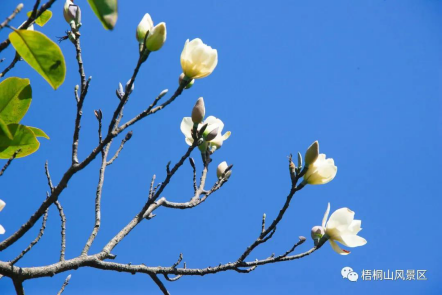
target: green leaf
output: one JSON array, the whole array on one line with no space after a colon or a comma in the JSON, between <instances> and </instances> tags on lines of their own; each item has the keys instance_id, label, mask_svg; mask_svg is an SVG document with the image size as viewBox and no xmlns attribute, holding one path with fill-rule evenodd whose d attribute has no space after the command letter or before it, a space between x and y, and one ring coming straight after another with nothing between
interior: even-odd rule
<instances>
[{"instance_id":1,"label":"green leaf","mask_svg":"<svg viewBox=\"0 0 442 295\"><path fill-rule=\"evenodd\" d=\"M88 2L94 12L99 19L106 30L112 30L117 22L118 14L118 5L117 0L88 0Z\"/></svg>"},{"instance_id":2,"label":"green leaf","mask_svg":"<svg viewBox=\"0 0 442 295\"><path fill-rule=\"evenodd\" d=\"M52 16L52 12L48 10L47 10L43 12L35 21L36 24L42 27L50 20ZM32 11L29 11L27 14L28 17L30 17L32 13Z\"/></svg>"},{"instance_id":3,"label":"green leaf","mask_svg":"<svg viewBox=\"0 0 442 295\"><path fill-rule=\"evenodd\" d=\"M9 139L13 139L13 136L10 131L6 123L0 118L0 134L4 133Z\"/></svg>"},{"instance_id":4,"label":"green leaf","mask_svg":"<svg viewBox=\"0 0 442 295\"><path fill-rule=\"evenodd\" d=\"M47 139L50 139L48 135L42 130L38 128L29 126L27 126L34 134L37 137L43 137Z\"/></svg>"},{"instance_id":5,"label":"green leaf","mask_svg":"<svg viewBox=\"0 0 442 295\"><path fill-rule=\"evenodd\" d=\"M17 157L18 158L24 157L33 153L38 150L40 144L36 138L33 132L27 127L23 125L17 124L10 124L8 126L13 136L12 140L5 135L0 132L0 159L8 159L13 156L14 152L20 149L21 150Z\"/></svg>"},{"instance_id":6,"label":"green leaf","mask_svg":"<svg viewBox=\"0 0 442 295\"><path fill-rule=\"evenodd\" d=\"M6 79L0 83L0 119L2 119L6 125L13 123L19 123L26 113L31 103L32 97L32 91L29 79L23 79L15 77L11 77Z\"/></svg>"},{"instance_id":7,"label":"green leaf","mask_svg":"<svg viewBox=\"0 0 442 295\"><path fill-rule=\"evenodd\" d=\"M64 57L58 45L52 41L42 33L36 31L22 30L17 30L9 34L9 40L19 55L33 68L56 90L65 80L66 68Z\"/></svg>"}]
</instances>

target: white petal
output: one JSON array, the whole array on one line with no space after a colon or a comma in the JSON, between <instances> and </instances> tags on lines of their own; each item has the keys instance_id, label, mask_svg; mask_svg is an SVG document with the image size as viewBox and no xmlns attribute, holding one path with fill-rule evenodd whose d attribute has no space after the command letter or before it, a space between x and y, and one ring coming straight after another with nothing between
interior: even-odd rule
<instances>
[{"instance_id":1,"label":"white petal","mask_svg":"<svg viewBox=\"0 0 442 295\"><path fill-rule=\"evenodd\" d=\"M334 241L330 239L329 241L333 250L339 254L342 255L346 255L350 254L350 251L341 249L338 244Z\"/></svg>"},{"instance_id":2,"label":"white petal","mask_svg":"<svg viewBox=\"0 0 442 295\"><path fill-rule=\"evenodd\" d=\"M333 224L334 227L339 227L337 226L346 225L348 228L352 222L354 218L354 212L347 208L341 208L337 210L331 215L328 223L327 226Z\"/></svg>"},{"instance_id":3,"label":"white petal","mask_svg":"<svg viewBox=\"0 0 442 295\"><path fill-rule=\"evenodd\" d=\"M362 230L361 227L361 220L353 220L353 221L350 225L348 229L349 232L353 234L357 234L358 232Z\"/></svg>"},{"instance_id":4,"label":"white petal","mask_svg":"<svg viewBox=\"0 0 442 295\"><path fill-rule=\"evenodd\" d=\"M328 203L328 205L322 221L322 226L325 230L326 224L326 222L329 215L330 209L330 203Z\"/></svg>"},{"instance_id":5,"label":"white petal","mask_svg":"<svg viewBox=\"0 0 442 295\"><path fill-rule=\"evenodd\" d=\"M232 132L228 131L222 136L223 140L227 140L231 135L231 133Z\"/></svg>"},{"instance_id":6,"label":"white petal","mask_svg":"<svg viewBox=\"0 0 442 295\"><path fill-rule=\"evenodd\" d=\"M4 201L0 200L0 211L2 211L6 204Z\"/></svg>"},{"instance_id":7,"label":"white petal","mask_svg":"<svg viewBox=\"0 0 442 295\"><path fill-rule=\"evenodd\" d=\"M187 138L188 138L192 139L192 135L191 131L193 128L193 122L191 118L192 117L184 117L181 123L180 128L182 132L185 136Z\"/></svg>"},{"instance_id":8,"label":"white petal","mask_svg":"<svg viewBox=\"0 0 442 295\"><path fill-rule=\"evenodd\" d=\"M0 227L0 234L4 234L5 232L5 230L3 226L1 224Z\"/></svg>"},{"instance_id":9,"label":"white petal","mask_svg":"<svg viewBox=\"0 0 442 295\"><path fill-rule=\"evenodd\" d=\"M365 245L367 242L365 239L359 236L355 235L342 235L341 238L343 242L343 244L349 247L356 247Z\"/></svg>"}]
</instances>

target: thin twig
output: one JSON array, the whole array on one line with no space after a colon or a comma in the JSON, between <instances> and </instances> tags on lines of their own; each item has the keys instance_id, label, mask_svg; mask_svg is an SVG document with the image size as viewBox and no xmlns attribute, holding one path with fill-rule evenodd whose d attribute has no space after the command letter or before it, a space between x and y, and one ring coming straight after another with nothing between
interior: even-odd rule
<instances>
[{"instance_id":1,"label":"thin twig","mask_svg":"<svg viewBox=\"0 0 442 295\"><path fill-rule=\"evenodd\" d=\"M14 154L10 157L12 158L9 158L6 164L5 164L0 172L0 176L2 176L5 172L8 167L9 167L12 162L20 152L21 150L22 149L18 149L18 150L14 152Z\"/></svg>"},{"instance_id":2,"label":"thin twig","mask_svg":"<svg viewBox=\"0 0 442 295\"><path fill-rule=\"evenodd\" d=\"M9 66L3 70L4 71L0 73L0 77L4 77L16 64L17 62L21 60L21 59L20 55L16 52L13 60Z\"/></svg>"},{"instance_id":3,"label":"thin twig","mask_svg":"<svg viewBox=\"0 0 442 295\"><path fill-rule=\"evenodd\" d=\"M122 141L118 149L113 157L107 162L107 166L111 165L118 157L123 148L125 143L131 139L133 133L131 130L125 137Z\"/></svg>"},{"instance_id":4,"label":"thin twig","mask_svg":"<svg viewBox=\"0 0 442 295\"><path fill-rule=\"evenodd\" d=\"M65 259L66 238L66 219L63 208L58 200L54 202L56 203L55 204L59 212L59 213L61 220L61 246L60 257L60 261L64 261Z\"/></svg>"},{"instance_id":5,"label":"thin twig","mask_svg":"<svg viewBox=\"0 0 442 295\"><path fill-rule=\"evenodd\" d=\"M161 281L155 274L151 274L150 276L154 282L155 282L162 292L162 293L166 295L170 295L170 294L164 285Z\"/></svg>"},{"instance_id":6,"label":"thin twig","mask_svg":"<svg viewBox=\"0 0 442 295\"><path fill-rule=\"evenodd\" d=\"M45 164L45 172L47 179L48 185L50 189L50 190L52 193L54 189L50 174L49 172L48 161L46 161Z\"/></svg>"},{"instance_id":7,"label":"thin twig","mask_svg":"<svg viewBox=\"0 0 442 295\"><path fill-rule=\"evenodd\" d=\"M5 19L6 20L1 23L0 24L0 30L4 28L9 22L13 20L16 15L22 10L23 6L23 5L21 2L15 9L12 14Z\"/></svg>"},{"instance_id":8,"label":"thin twig","mask_svg":"<svg viewBox=\"0 0 442 295\"><path fill-rule=\"evenodd\" d=\"M61 295L64 291L65 287L68 285L71 278L71 275L68 275L63 284L60 290L57 294L57 295Z\"/></svg>"},{"instance_id":9,"label":"thin twig","mask_svg":"<svg viewBox=\"0 0 442 295\"><path fill-rule=\"evenodd\" d=\"M35 239L31 242L29 246L20 253L16 258L9 262L10 265L13 265L21 259L25 254L31 250L34 245L38 243L42 236L43 236L46 225L48 215L48 211L47 209L43 217L42 225L40 229L39 233Z\"/></svg>"}]
</instances>

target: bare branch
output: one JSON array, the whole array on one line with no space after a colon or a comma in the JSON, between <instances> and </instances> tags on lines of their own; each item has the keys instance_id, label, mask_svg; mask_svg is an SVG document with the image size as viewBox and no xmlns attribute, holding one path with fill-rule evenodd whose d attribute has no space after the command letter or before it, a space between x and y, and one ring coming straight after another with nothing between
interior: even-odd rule
<instances>
[{"instance_id":1,"label":"bare branch","mask_svg":"<svg viewBox=\"0 0 442 295\"><path fill-rule=\"evenodd\" d=\"M6 164L5 164L0 172L0 176L2 176L5 172L8 167L9 167L12 162L20 152L21 150L22 149L17 149L19 150L15 151L11 158L9 158L9 159Z\"/></svg>"},{"instance_id":2,"label":"bare branch","mask_svg":"<svg viewBox=\"0 0 442 295\"><path fill-rule=\"evenodd\" d=\"M31 250L34 245L38 243L42 236L43 236L46 225L48 215L48 211L47 209L43 217L42 225L40 229L39 233L35 239L31 242L29 246L20 253L16 258L9 262L10 265L13 265L21 259L25 254Z\"/></svg>"},{"instance_id":3,"label":"bare branch","mask_svg":"<svg viewBox=\"0 0 442 295\"><path fill-rule=\"evenodd\" d=\"M71 275L68 275L63 284L60 290L57 294L57 295L61 295L64 291L65 287L68 285L71 278Z\"/></svg>"},{"instance_id":4,"label":"bare branch","mask_svg":"<svg viewBox=\"0 0 442 295\"><path fill-rule=\"evenodd\" d=\"M61 220L61 246L60 257L60 261L64 261L65 259L66 238L66 219L63 208L58 200L54 202L56 203L55 204L59 212L59 213Z\"/></svg>"},{"instance_id":5,"label":"bare branch","mask_svg":"<svg viewBox=\"0 0 442 295\"><path fill-rule=\"evenodd\" d=\"M16 52L13 60L9 66L3 70L4 71L0 73L0 77L4 77L16 64L17 62L21 60L21 59L20 55Z\"/></svg>"},{"instance_id":6,"label":"bare branch","mask_svg":"<svg viewBox=\"0 0 442 295\"><path fill-rule=\"evenodd\" d=\"M123 148L125 143L131 139L133 132L131 131L127 133L125 137L122 141L118 149L113 157L107 162L107 166L111 165L118 157Z\"/></svg>"},{"instance_id":7,"label":"bare branch","mask_svg":"<svg viewBox=\"0 0 442 295\"><path fill-rule=\"evenodd\" d=\"M23 281L17 280L18 279L13 279L13 282L15 290L17 295L24 295L25 293L23 286Z\"/></svg>"},{"instance_id":8,"label":"bare branch","mask_svg":"<svg viewBox=\"0 0 442 295\"><path fill-rule=\"evenodd\" d=\"M46 161L45 164L45 172L47 179L49 188L52 193L54 189L53 185L49 171L48 165L48 161Z\"/></svg>"},{"instance_id":9,"label":"bare branch","mask_svg":"<svg viewBox=\"0 0 442 295\"><path fill-rule=\"evenodd\" d=\"M170 294L161 281L156 275L152 274L150 274L150 276L154 282L155 282L162 292L162 293L166 295L170 295Z\"/></svg>"},{"instance_id":10,"label":"bare branch","mask_svg":"<svg viewBox=\"0 0 442 295\"><path fill-rule=\"evenodd\" d=\"M6 20L1 23L0 24L0 30L7 26L9 22L13 20L16 15L22 10L23 6L23 4L19 4L15 9L12 14L5 19Z\"/></svg>"}]
</instances>

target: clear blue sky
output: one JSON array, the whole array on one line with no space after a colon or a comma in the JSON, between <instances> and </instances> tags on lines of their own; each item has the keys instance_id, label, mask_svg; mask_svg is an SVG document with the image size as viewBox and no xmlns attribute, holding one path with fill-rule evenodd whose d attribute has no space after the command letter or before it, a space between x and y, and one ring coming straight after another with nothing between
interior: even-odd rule
<instances>
[{"instance_id":1,"label":"clear blue sky","mask_svg":"<svg viewBox=\"0 0 442 295\"><path fill-rule=\"evenodd\" d=\"M137 59L136 25L147 11L155 23L166 21L169 36L164 47L152 55L141 70L125 114L126 120L143 110L162 89L175 90L181 69L179 58L185 40L198 37L219 51L219 64L212 75L199 81L170 107L133 127L134 135L106 176L103 197L102 228L91 251L97 251L138 212L146 198L151 175L163 180L167 161L176 162L187 148L179 126L183 117L189 116L196 99L201 96L205 97L207 115L219 116L232 135L214 156L213 166L224 160L235 165L230 182L196 209L182 211L159 209L155 219L143 223L114 250L119 262L170 266L182 252L188 267L206 267L235 260L258 235L263 212L271 219L275 217L289 190L287 155L306 149L314 140L319 140L322 152L333 158L338 167L337 177L328 185L307 187L298 194L273 239L251 255L250 260L287 251L301 234L309 240L296 251L307 251L311 246L310 229L321 222L328 201L333 210L348 206L362 222L362 236L368 240L368 245L354 249L349 256L339 256L327 245L313 255L300 260L264 266L247 275L231 272L201 277L187 277L166 285L173 294L440 294L442 290L442 258L439 235L441 199L440 176L442 141L441 99L442 59L442 2L433 0L313 1L140 1L120 1L119 19L114 32L105 31L93 15L85 0L78 1L83 10L82 45L86 74L93 77L84 110L79 156L84 158L97 143L94 109L102 108L107 123L117 103L115 88L129 79ZM29 157L15 161L1 179L1 198L8 204L0 214L0 223L12 234L44 200L47 189L43 163L48 159L54 182L58 181L69 165L75 109L73 87L79 82L73 46L67 41L61 44L67 63L67 80L56 92L24 62L19 63L7 76L30 77L34 93L32 105L22 123L43 128L51 138L50 142L42 139L40 150ZM160 294L148 276L107 272L91 269L83 269L24 283L28 294L56 294L68 273L73 275L65 294ZM93 225L94 199L99 163L98 159L74 177L60 199L67 217L67 258L79 255ZM51 207L46 233L41 241L18 265L38 266L59 261L59 213ZM359 281L354 283L341 279L340 270L348 265L359 273L363 270L427 270L428 281ZM188 201L192 192L191 167L185 164L163 195L174 201ZM54 18L41 31L54 39L68 29L61 13L63 2L58 0L53 6ZM2 261L15 257L37 234L40 222L20 242L0 254ZM0 279L0 294L13 294L13 286L8 278ZM12 11L17 1L0 2L1 18ZM13 58L12 47L0 54L7 59L1 69ZM208 184L215 182L215 167L211 168ZM25 0L25 11L31 10L34 1ZM22 13L12 24L17 26L25 19ZM8 29L0 31L1 40L7 37ZM198 168L202 166L199 155L194 153Z\"/></svg>"}]
</instances>

